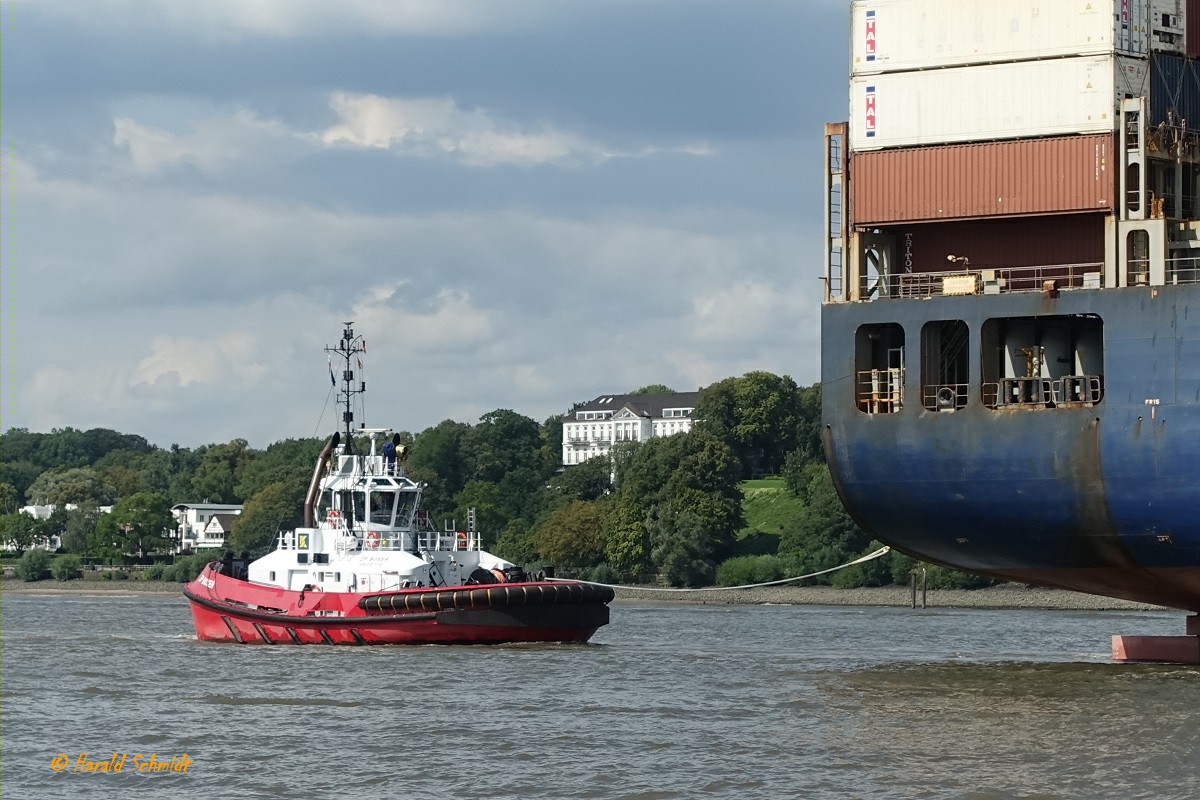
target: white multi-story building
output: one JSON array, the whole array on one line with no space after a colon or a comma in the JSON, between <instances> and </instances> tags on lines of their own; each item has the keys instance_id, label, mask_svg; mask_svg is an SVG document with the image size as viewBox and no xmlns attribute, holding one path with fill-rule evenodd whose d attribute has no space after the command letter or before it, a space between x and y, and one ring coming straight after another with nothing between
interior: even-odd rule
<instances>
[{"instance_id":1,"label":"white multi-story building","mask_svg":"<svg viewBox=\"0 0 1200 800\"><path fill-rule=\"evenodd\" d=\"M48 519L57 509L55 504L47 505L27 505L18 509L18 513L22 513L32 517L37 520ZM38 548L53 551L62 546L61 536L54 534L31 545L32 548ZM114 508L110 506L101 506L97 509L99 513L111 513ZM68 503L63 506L66 511L78 510L78 506L72 503ZM3 542L3 549L15 549L15 542Z\"/></svg>"},{"instance_id":2,"label":"white multi-story building","mask_svg":"<svg viewBox=\"0 0 1200 800\"><path fill-rule=\"evenodd\" d=\"M232 526L233 519L242 512L243 505L231 504L185 503L173 506L171 510L178 523L176 531L179 552L201 548L219 548L225 546L226 536Z\"/></svg>"},{"instance_id":3,"label":"white multi-story building","mask_svg":"<svg viewBox=\"0 0 1200 800\"><path fill-rule=\"evenodd\" d=\"M626 395L604 395L577 407L563 416L563 464L568 466L581 463L593 457L610 453L613 447L621 442L638 441L685 432L691 429L693 422L692 414L701 392L682 392L667 394Z\"/></svg>"}]
</instances>

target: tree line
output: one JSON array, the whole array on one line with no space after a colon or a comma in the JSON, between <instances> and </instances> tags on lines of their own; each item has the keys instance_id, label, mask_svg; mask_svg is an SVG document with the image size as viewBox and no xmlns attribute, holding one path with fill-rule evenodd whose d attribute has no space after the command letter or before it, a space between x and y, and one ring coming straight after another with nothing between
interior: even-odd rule
<instances>
[{"instance_id":1,"label":"tree line","mask_svg":"<svg viewBox=\"0 0 1200 800\"><path fill-rule=\"evenodd\" d=\"M618 445L609 454L563 469L561 415L539 422L509 409L496 409L472 424L449 420L402 438L409 446L406 474L427 485L423 503L437 524L464 527L471 508L485 548L519 564L552 563L570 574L606 582L659 576L676 586L750 582L834 566L869 551L872 541L849 518L837 497L821 450L820 385L800 387L789 377L758 371L720 381L702 390L691 432ZM48 536L59 535L65 551L91 557L148 559L172 549L170 506L180 502L244 503L227 541L230 548L258 555L272 549L278 532L301 525L303 499L323 439L284 439L258 451L242 439L194 448L158 448L139 436L103 429L80 431L68 427L41 434L14 428L0 435L0 539L23 549ZM745 479L780 474L802 508L778 536L748 540L740 486ZM897 555L851 571L859 583L885 583L905 576L912 563ZM24 504L58 506L51 518L39 521L15 511ZM670 389L653 384L632 393L661 393ZM98 514L97 507L110 505L112 514Z\"/></svg>"}]
</instances>

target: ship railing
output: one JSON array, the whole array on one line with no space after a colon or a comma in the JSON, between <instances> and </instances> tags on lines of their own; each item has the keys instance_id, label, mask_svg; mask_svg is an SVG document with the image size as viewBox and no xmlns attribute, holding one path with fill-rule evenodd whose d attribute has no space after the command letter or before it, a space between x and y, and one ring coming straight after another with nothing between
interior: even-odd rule
<instances>
[{"instance_id":1,"label":"ship railing","mask_svg":"<svg viewBox=\"0 0 1200 800\"><path fill-rule=\"evenodd\" d=\"M990 294L1044 291L1051 280L1056 290L1079 288L1100 288L1103 264L1099 262L929 272L901 273L888 276L887 283L889 290L886 295L905 298L924 298L936 296Z\"/></svg>"},{"instance_id":2,"label":"ship railing","mask_svg":"<svg viewBox=\"0 0 1200 800\"><path fill-rule=\"evenodd\" d=\"M987 382L982 385L982 398L985 406L992 409L1008 407L1051 407L1054 401L1053 382L1049 379L1034 377L1023 377L1019 378L1007 378L997 382Z\"/></svg>"},{"instance_id":3,"label":"ship railing","mask_svg":"<svg viewBox=\"0 0 1200 800\"><path fill-rule=\"evenodd\" d=\"M904 372L902 368L875 369L856 372L856 398L859 409L865 413L874 414L896 413L903 408L903 396Z\"/></svg>"},{"instance_id":4,"label":"ship railing","mask_svg":"<svg viewBox=\"0 0 1200 800\"><path fill-rule=\"evenodd\" d=\"M967 405L969 384L936 384L922 386L922 402L925 409L933 411L951 411L963 408Z\"/></svg>"},{"instance_id":5,"label":"ship railing","mask_svg":"<svg viewBox=\"0 0 1200 800\"><path fill-rule=\"evenodd\" d=\"M1063 405L1075 404L1094 405L1100 402L1103 393L1101 376L1093 375L1072 375L1056 379L1053 383L1053 390L1056 404Z\"/></svg>"},{"instance_id":6,"label":"ship railing","mask_svg":"<svg viewBox=\"0 0 1200 800\"><path fill-rule=\"evenodd\" d=\"M1166 260L1166 283L1171 285L1200 283L1200 255L1195 256L1179 256Z\"/></svg>"},{"instance_id":7,"label":"ship railing","mask_svg":"<svg viewBox=\"0 0 1200 800\"><path fill-rule=\"evenodd\" d=\"M481 534L477 531L452 531L422 530L418 533L418 549L422 551L481 551Z\"/></svg>"},{"instance_id":8,"label":"ship railing","mask_svg":"<svg viewBox=\"0 0 1200 800\"><path fill-rule=\"evenodd\" d=\"M1042 408L1052 408L1058 406L1083 405L1088 406L1097 404L1103 399L1103 377L1098 375L1072 375L1054 379L1035 377L1006 378L998 382L983 383L982 388L982 399L985 406L993 409L1009 407Z\"/></svg>"}]
</instances>

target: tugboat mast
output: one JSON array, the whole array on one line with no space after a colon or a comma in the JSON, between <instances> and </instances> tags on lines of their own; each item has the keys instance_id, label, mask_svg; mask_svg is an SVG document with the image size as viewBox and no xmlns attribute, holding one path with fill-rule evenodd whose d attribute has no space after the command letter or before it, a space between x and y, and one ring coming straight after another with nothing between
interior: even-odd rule
<instances>
[{"instance_id":1,"label":"tugboat mast","mask_svg":"<svg viewBox=\"0 0 1200 800\"><path fill-rule=\"evenodd\" d=\"M352 407L353 396L365 393L365 380L360 380L356 383L351 359L365 353L365 344L361 336L356 336L352 330L353 321L343 322L344 328L341 340L333 347L325 346L325 351L330 354L335 354L343 361L342 378L343 386L339 393L338 399L343 408L343 418L346 454L354 454L352 425L354 418ZM361 358L358 362L361 369Z\"/></svg>"}]
</instances>

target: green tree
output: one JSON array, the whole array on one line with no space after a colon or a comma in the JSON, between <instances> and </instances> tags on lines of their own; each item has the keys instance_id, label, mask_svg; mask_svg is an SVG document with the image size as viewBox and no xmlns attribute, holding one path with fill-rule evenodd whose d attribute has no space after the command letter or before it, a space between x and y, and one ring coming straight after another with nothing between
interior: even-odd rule
<instances>
[{"instance_id":1,"label":"green tree","mask_svg":"<svg viewBox=\"0 0 1200 800\"><path fill-rule=\"evenodd\" d=\"M256 452L249 447L247 441L239 438L224 444L209 445L204 451L200 463L191 480L193 497L205 500L212 503L240 503L241 497L235 490L241 479L243 470L256 457Z\"/></svg>"},{"instance_id":2,"label":"green tree","mask_svg":"<svg viewBox=\"0 0 1200 800\"><path fill-rule=\"evenodd\" d=\"M530 526L523 519L512 519L502 530L496 540L493 552L503 558L516 564L531 564L542 559L537 547L536 530Z\"/></svg>"},{"instance_id":3,"label":"green tree","mask_svg":"<svg viewBox=\"0 0 1200 800\"><path fill-rule=\"evenodd\" d=\"M537 421L507 409L498 409L482 416L479 423L463 437L462 448L469 476L473 479L499 483L511 471L525 466L535 471L541 470L540 450L542 445L541 433Z\"/></svg>"},{"instance_id":4,"label":"green tree","mask_svg":"<svg viewBox=\"0 0 1200 800\"><path fill-rule=\"evenodd\" d=\"M645 515L631 500L617 499L613 504L612 512L606 517L606 561L622 572L636 573L650 570L650 542L645 523Z\"/></svg>"},{"instance_id":5,"label":"green tree","mask_svg":"<svg viewBox=\"0 0 1200 800\"><path fill-rule=\"evenodd\" d=\"M427 508L434 515L447 514L453 507L452 498L464 487L467 480L467 466L462 447L463 440L470 431L472 426L450 420L444 420L437 425L418 434L410 448L407 471L410 476L429 485L423 497Z\"/></svg>"},{"instance_id":6,"label":"green tree","mask_svg":"<svg viewBox=\"0 0 1200 800\"><path fill-rule=\"evenodd\" d=\"M824 464L810 464L805 471L808 479L801 497L805 504L803 512L789 525L784 528L780 540L779 554L790 562L798 572L806 573L836 566L864 553L871 540L870 536L860 529L845 510L836 492L828 467ZM827 575L816 579L826 584L831 580Z\"/></svg>"},{"instance_id":7,"label":"green tree","mask_svg":"<svg viewBox=\"0 0 1200 800\"><path fill-rule=\"evenodd\" d=\"M113 547L122 554L135 554L142 561L151 553L172 549L174 543L170 537L170 532L174 525L174 521L167 498L160 494L151 492L140 492L118 501L111 514L102 515L106 519L111 518L111 526L106 526L106 532L113 536Z\"/></svg>"},{"instance_id":8,"label":"green tree","mask_svg":"<svg viewBox=\"0 0 1200 800\"><path fill-rule=\"evenodd\" d=\"M667 502L652 508L646 526L651 545L651 560L674 586L696 586L714 582L717 565L727 558L736 539L736 529L729 519L737 516L729 508L721 495L685 488Z\"/></svg>"},{"instance_id":9,"label":"green tree","mask_svg":"<svg viewBox=\"0 0 1200 800\"><path fill-rule=\"evenodd\" d=\"M34 518L26 514L18 512L0 516L0 540L6 548L11 546L17 553L22 553L36 543L39 537L39 526Z\"/></svg>"},{"instance_id":10,"label":"green tree","mask_svg":"<svg viewBox=\"0 0 1200 800\"><path fill-rule=\"evenodd\" d=\"M741 464L743 478L777 473L782 466L785 454L799 446L803 403L801 392L792 378L761 371L752 371L739 378L728 378L706 387L702 392L694 413L698 421L696 427L710 432L728 444Z\"/></svg>"},{"instance_id":11,"label":"green tree","mask_svg":"<svg viewBox=\"0 0 1200 800\"><path fill-rule=\"evenodd\" d=\"M0 480L14 487L17 493L16 508L27 504L28 489L43 471L41 467L29 461L15 460L9 460L6 453L5 460L0 465ZM0 441L7 445L6 434L0 437ZM3 449L7 451L7 446Z\"/></svg>"},{"instance_id":12,"label":"green tree","mask_svg":"<svg viewBox=\"0 0 1200 800\"><path fill-rule=\"evenodd\" d=\"M9 483L0 482L0 513L5 514L16 513L20 506L19 501L19 493L15 486Z\"/></svg>"},{"instance_id":13,"label":"green tree","mask_svg":"<svg viewBox=\"0 0 1200 800\"><path fill-rule=\"evenodd\" d=\"M545 474L550 474L558 469L562 460L563 434L563 416L555 414L549 417L544 421L540 429L542 444L540 449L542 469Z\"/></svg>"},{"instance_id":14,"label":"green tree","mask_svg":"<svg viewBox=\"0 0 1200 800\"><path fill-rule=\"evenodd\" d=\"M37 536L39 540L47 544L51 543L54 538L58 537L61 547L61 539L65 532L69 517L69 513L65 508L56 507L49 517L39 520L37 524Z\"/></svg>"},{"instance_id":15,"label":"green tree","mask_svg":"<svg viewBox=\"0 0 1200 800\"><path fill-rule=\"evenodd\" d=\"M111 486L106 485L92 468L88 467L46 470L30 486L26 494L36 505L53 505L61 507L71 503L80 506L97 506L110 504L115 497L115 492Z\"/></svg>"},{"instance_id":16,"label":"green tree","mask_svg":"<svg viewBox=\"0 0 1200 800\"><path fill-rule=\"evenodd\" d=\"M674 390L663 384L650 384L628 393L631 395L648 395L675 394Z\"/></svg>"},{"instance_id":17,"label":"green tree","mask_svg":"<svg viewBox=\"0 0 1200 800\"><path fill-rule=\"evenodd\" d=\"M282 483L307 487L315 467L317 458L325 443L323 439L308 438L304 439L287 439L276 442L244 466L238 483L234 488L235 495L250 499L272 483Z\"/></svg>"},{"instance_id":18,"label":"green tree","mask_svg":"<svg viewBox=\"0 0 1200 800\"><path fill-rule=\"evenodd\" d=\"M541 503L539 517L543 517L552 511L574 500L594 501L609 493L612 489L611 472L611 461L609 457L600 455L564 470L546 483L540 499Z\"/></svg>"},{"instance_id":19,"label":"green tree","mask_svg":"<svg viewBox=\"0 0 1200 800\"><path fill-rule=\"evenodd\" d=\"M271 550L280 531L293 529L302 523L304 487L297 491L295 484L278 482L268 485L255 494L245 505L242 512L235 521L229 540L229 546L236 551L247 549L254 555L260 555Z\"/></svg>"},{"instance_id":20,"label":"green tree","mask_svg":"<svg viewBox=\"0 0 1200 800\"><path fill-rule=\"evenodd\" d=\"M651 558L671 585L679 587L694 587L714 583L718 559L713 544L721 537L720 531L692 509L680 509L671 504L663 504L652 509L646 524L651 546Z\"/></svg>"},{"instance_id":21,"label":"green tree","mask_svg":"<svg viewBox=\"0 0 1200 800\"><path fill-rule=\"evenodd\" d=\"M667 569L671 580L687 584L711 578L744 524L742 497L737 485L741 467L728 446L707 431L694 430L687 433L653 439L617 453L618 476L614 519L608 530L607 560L621 570L641 569L647 561L659 570Z\"/></svg>"},{"instance_id":22,"label":"green tree","mask_svg":"<svg viewBox=\"0 0 1200 800\"><path fill-rule=\"evenodd\" d=\"M573 501L565 506L554 511L537 527L535 536L539 552L547 561L561 567L578 569L596 566L604 559L606 550L604 530L605 504L600 502Z\"/></svg>"},{"instance_id":23,"label":"green tree","mask_svg":"<svg viewBox=\"0 0 1200 800\"><path fill-rule=\"evenodd\" d=\"M454 498L455 507L451 517L458 530L467 530L470 509L474 507L476 515L476 529L481 533L485 549L498 537L512 517L502 509L503 501L500 487L493 483L473 480L468 482Z\"/></svg>"},{"instance_id":24,"label":"green tree","mask_svg":"<svg viewBox=\"0 0 1200 800\"><path fill-rule=\"evenodd\" d=\"M95 507L74 509L66 512L66 520L62 536L62 546L67 552L90 556L89 547L98 522L99 512Z\"/></svg>"}]
</instances>

